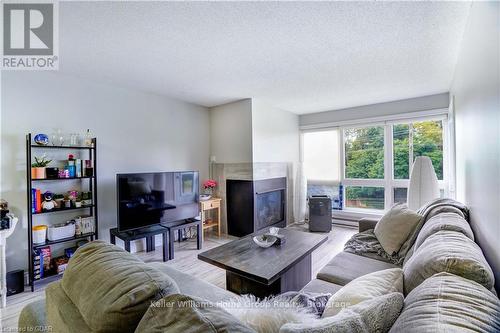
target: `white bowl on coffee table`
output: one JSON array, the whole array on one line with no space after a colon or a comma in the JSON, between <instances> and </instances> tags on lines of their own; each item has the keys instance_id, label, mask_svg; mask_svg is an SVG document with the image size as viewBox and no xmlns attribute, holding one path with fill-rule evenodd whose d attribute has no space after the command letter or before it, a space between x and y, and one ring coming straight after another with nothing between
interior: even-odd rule
<instances>
[{"instance_id":1,"label":"white bowl on coffee table","mask_svg":"<svg viewBox=\"0 0 500 333\"><path fill-rule=\"evenodd\" d=\"M277 238L275 236L267 234L261 234L263 235L258 235L253 237L253 241L259 246L263 248L267 248L271 246L276 242Z\"/></svg>"}]
</instances>

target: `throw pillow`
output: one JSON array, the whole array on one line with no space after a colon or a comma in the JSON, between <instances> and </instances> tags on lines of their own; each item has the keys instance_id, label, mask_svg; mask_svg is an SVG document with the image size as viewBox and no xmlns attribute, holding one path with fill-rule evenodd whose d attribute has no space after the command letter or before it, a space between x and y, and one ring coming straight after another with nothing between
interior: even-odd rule
<instances>
[{"instance_id":1,"label":"throw pillow","mask_svg":"<svg viewBox=\"0 0 500 333\"><path fill-rule=\"evenodd\" d=\"M246 325L260 333L278 333L281 326L287 323L296 323L309 322L318 318L308 307L304 307L299 304L281 296L271 297L265 298L261 300L252 295L245 295L233 299L223 304L225 310L227 311Z\"/></svg>"},{"instance_id":2,"label":"throw pillow","mask_svg":"<svg viewBox=\"0 0 500 333\"><path fill-rule=\"evenodd\" d=\"M311 313L315 314L315 316L319 318L323 313L325 308L328 301L332 295L331 293L323 293L301 292L291 291L280 295L280 297L296 304L296 305L308 308Z\"/></svg>"},{"instance_id":3,"label":"throw pillow","mask_svg":"<svg viewBox=\"0 0 500 333\"><path fill-rule=\"evenodd\" d=\"M151 305L138 325L134 333L159 333L172 332L195 333L224 333L228 332L255 333L254 331L246 326L236 318L223 309L208 301L197 298L179 294L172 294L152 304Z\"/></svg>"},{"instance_id":4,"label":"throw pillow","mask_svg":"<svg viewBox=\"0 0 500 333\"><path fill-rule=\"evenodd\" d=\"M167 295L180 292L177 285L169 276L149 266L133 255L114 245L101 241L94 241L78 249L70 260L61 281L61 287L80 313L84 320L93 332L133 332L139 322L151 303Z\"/></svg>"},{"instance_id":5,"label":"throw pillow","mask_svg":"<svg viewBox=\"0 0 500 333\"><path fill-rule=\"evenodd\" d=\"M491 292L476 282L448 273L439 273L429 278L409 293L405 300L404 309L392 328L391 332L415 333L420 332L500 332L500 300Z\"/></svg>"},{"instance_id":6,"label":"throw pillow","mask_svg":"<svg viewBox=\"0 0 500 333\"><path fill-rule=\"evenodd\" d=\"M381 296L365 301L344 309L341 312L334 316L316 320L308 323L296 324L286 324L281 327L280 333L301 333L305 332L312 333L361 333L372 332L381 333L388 332L398 317L403 306L404 298L401 293L391 293L386 295Z\"/></svg>"},{"instance_id":7,"label":"throw pillow","mask_svg":"<svg viewBox=\"0 0 500 333\"><path fill-rule=\"evenodd\" d=\"M422 217L422 216L411 210L404 204L396 204L385 214L375 226L374 233L383 248L388 254L392 255L398 252L405 241L419 223Z\"/></svg>"},{"instance_id":8,"label":"throw pillow","mask_svg":"<svg viewBox=\"0 0 500 333\"><path fill-rule=\"evenodd\" d=\"M322 316L322 318L330 317L336 315L344 309L367 300L391 293L396 292L403 293L403 272L401 268L394 268L375 272L356 278L343 287L338 291L329 299Z\"/></svg>"},{"instance_id":9,"label":"throw pillow","mask_svg":"<svg viewBox=\"0 0 500 333\"><path fill-rule=\"evenodd\" d=\"M469 238L462 233L453 231L443 230L435 233L428 237L420 246L406 263L403 268L405 294L409 293L425 280L437 273L446 272L458 275L477 282L484 286L487 290L492 289L495 279L491 268L485 258L480 247Z\"/></svg>"}]
</instances>

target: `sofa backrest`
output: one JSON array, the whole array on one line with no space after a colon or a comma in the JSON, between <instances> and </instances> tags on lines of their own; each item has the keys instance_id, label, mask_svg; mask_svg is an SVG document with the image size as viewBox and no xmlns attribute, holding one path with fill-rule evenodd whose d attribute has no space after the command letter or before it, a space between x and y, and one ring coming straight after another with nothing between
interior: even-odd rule
<instances>
[{"instance_id":1,"label":"sofa backrest","mask_svg":"<svg viewBox=\"0 0 500 333\"><path fill-rule=\"evenodd\" d=\"M147 265L136 257L116 246L102 241L94 241L78 249L70 260L60 284L67 298L76 308L85 322L92 332L133 332L151 303L165 296L179 292L177 285L169 276L154 268Z\"/></svg>"}]
</instances>

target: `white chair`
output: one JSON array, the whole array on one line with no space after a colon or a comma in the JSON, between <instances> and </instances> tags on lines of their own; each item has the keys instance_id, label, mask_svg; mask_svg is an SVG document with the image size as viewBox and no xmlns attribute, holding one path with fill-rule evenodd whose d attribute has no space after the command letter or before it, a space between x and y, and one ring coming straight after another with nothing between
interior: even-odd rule
<instances>
[{"instance_id":1,"label":"white chair","mask_svg":"<svg viewBox=\"0 0 500 333\"><path fill-rule=\"evenodd\" d=\"M420 156L415 159L412 167L407 195L407 204L410 209L417 210L426 203L432 200L440 197L438 181L431 159L426 156Z\"/></svg>"}]
</instances>

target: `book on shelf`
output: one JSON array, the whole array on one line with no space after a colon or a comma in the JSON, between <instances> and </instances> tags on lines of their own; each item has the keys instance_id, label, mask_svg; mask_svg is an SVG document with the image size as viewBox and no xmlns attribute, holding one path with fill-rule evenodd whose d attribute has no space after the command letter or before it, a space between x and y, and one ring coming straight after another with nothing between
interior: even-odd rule
<instances>
[{"instance_id":1,"label":"book on shelf","mask_svg":"<svg viewBox=\"0 0 500 333\"><path fill-rule=\"evenodd\" d=\"M41 191L40 189L36 189L36 212L38 213L42 211L42 198Z\"/></svg>"}]
</instances>

